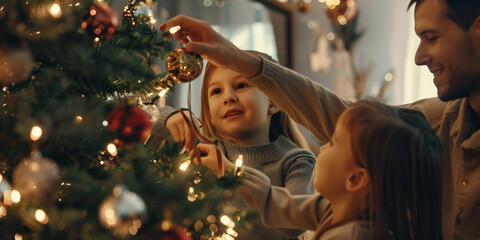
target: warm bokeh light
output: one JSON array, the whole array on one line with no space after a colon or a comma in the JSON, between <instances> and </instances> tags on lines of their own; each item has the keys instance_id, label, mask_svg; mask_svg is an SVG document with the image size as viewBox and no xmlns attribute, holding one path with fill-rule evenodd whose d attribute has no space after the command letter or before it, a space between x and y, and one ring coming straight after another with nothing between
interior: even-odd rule
<instances>
[{"instance_id":1,"label":"warm bokeh light","mask_svg":"<svg viewBox=\"0 0 480 240\"><path fill-rule=\"evenodd\" d=\"M14 237L14 240L22 240L23 238L23 236L21 234L17 233L16 233Z\"/></svg>"},{"instance_id":2,"label":"warm bokeh light","mask_svg":"<svg viewBox=\"0 0 480 240\"><path fill-rule=\"evenodd\" d=\"M31 131L30 136L30 137L32 141L36 141L40 139L42 135L42 129L38 126L34 126Z\"/></svg>"},{"instance_id":3,"label":"warm bokeh light","mask_svg":"<svg viewBox=\"0 0 480 240\"><path fill-rule=\"evenodd\" d=\"M241 153L236 160L235 165L237 167L241 167L243 164L243 156Z\"/></svg>"},{"instance_id":4,"label":"warm bokeh light","mask_svg":"<svg viewBox=\"0 0 480 240\"><path fill-rule=\"evenodd\" d=\"M7 215L7 210L3 205L2 206L0 202L0 218L2 218Z\"/></svg>"},{"instance_id":5,"label":"warm bokeh light","mask_svg":"<svg viewBox=\"0 0 480 240\"><path fill-rule=\"evenodd\" d=\"M234 229L230 228L228 228L227 231L228 234L234 237L237 237L238 235L238 234Z\"/></svg>"},{"instance_id":6,"label":"warm bokeh light","mask_svg":"<svg viewBox=\"0 0 480 240\"><path fill-rule=\"evenodd\" d=\"M228 216L224 215L220 218L220 221L226 226L230 228L234 228L235 226L235 224Z\"/></svg>"},{"instance_id":7,"label":"warm bokeh light","mask_svg":"<svg viewBox=\"0 0 480 240\"><path fill-rule=\"evenodd\" d=\"M384 79L385 81L389 82L393 80L394 76L390 71L389 73L385 74Z\"/></svg>"},{"instance_id":8,"label":"warm bokeh light","mask_svg":"<svg viewBox=\"0 0 480 240\"><path fill-rule=\"evenodd\" d=\"M345 25L347 24L347 20L345 16L341 15L340 14L337 18L338 21L340 25Z\"/></svg>"},{"instance_id":9,"label":"warm bokeh light","mask_svg":"<svg viewBox=\"0 0 480 240\"><path fill-rule=\"evenodd\" d=\"M14 203L19 203L21 199L21 196L20 192L16 190L12 190L11 193L11 201Z\"/></svg>"},{"instance_id":10,"label":"warm bokeh light","mask_svg":"<svg viewBox=\"0 0 480 240\"><path fill-rule=\"evenodd\" d=\"M172 34L176 33L179 29L180 30L181 27L178 25L176 26L175 26L169 29L169 32Z\"/></svg>"},{"instance_id":11,"label":"warm bokeh light","mask_svg":"<svg viewBox=\"0 0 480 240\"><path fill-rule=\"evenodd\" d=\"M191 162L192 161L188 160L186 161L179 166L179 169L183 171L186 171L191 163Z\"/></svg>"},{"instance_id":12,"label":"warm bokeh light","mask_svg":"<svg viewBox=\"0 0 480 240\"><path fill-rule=\"evenodd\" d=\"M162 91L158 93L159 97L164 97L168 91L168 89L162 89Z\"/></svg>"},{"instance_id":13,"label":"warm bokeh light","mask_svg":"<svg viewBox=\"0 0 480 240\"><path fill-rule=\"evenodd\" d=\"M48 223L49 220L48 217L45 212L41 209L37 209L35 213L35 218L39 223L44 224Z\"/></svg>"},{"instance_id":14,"label":"warm bokeh light","mask_svg":"<svg viewBox=\"0 0 480 240\"><path fill-rule=\"evenodd\" d=\"M116 147L115 144L111 143L107 145L107 151L110 155L115 157L116 156L118 155L118 152Z\"/></svg>"},{"instance_id":15,"label":"warm bokeh light","mask_svg":"<svg viewBox=\"0 0 480 240\"><path fill-rule=\"evenodd\" d=\"M77 124L81 123L83 119L82 116L76 116L74 122L75 120L76 125Z\"/></svg>"},{"instance_id":16,"label":"warm bokeh light","mask_svg":"<svg viewBox=\"0 0 480 240\"><path fill-rule=\"evenodd\" d=\"M59 18L62 14L62 10L58 2L54 2L50 7L48 10L48 11L52 17L57 18Z\"/></svg>"},{"instance_id":17,"label":"warm bokeh light","mask_svg":"<svg viewBox=\"0 0 480 240\"><path fill-rule=\"evenodd\" d=\"M168 231L171 227L172 225L170 221L166 220L162 222L161 225L161 229L164 231Z\"/></svg>"}]
</instances>

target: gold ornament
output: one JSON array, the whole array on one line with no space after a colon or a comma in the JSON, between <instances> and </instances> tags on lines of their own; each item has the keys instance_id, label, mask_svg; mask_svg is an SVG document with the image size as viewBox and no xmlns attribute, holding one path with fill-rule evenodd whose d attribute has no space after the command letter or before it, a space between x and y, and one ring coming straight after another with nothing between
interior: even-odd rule
<instances>
[{"instance_id":1,"label":"gold ornament","mask_svg":"<svg viewBox=\"0 0 480 240\"><path fill-rule=\"evenodd\" d=\"M10 46L0 46L0 84L8 84L15 83L26 80L30 75L30 73L33 68L34 64L32 55L29 49L26 45L27 44L23 44L18 47Z\"/></svg>"},{"instance_id":2,"label":"gold ornament","mask_svg":"<svg viewBox=\"0 0 480 240\"><path fill-rule=\"evenodd\" d=\"M203 67L203 59L199 55L187 52L183 46L174 50L167 56L166 61L166 65L168 76L176 82L181 83L185 83L190 82L194 80L201 74Z\"/></svg>"},{"instance_id":3,"label":"gold ornament","mask_svg":"<svg viewBox=\"0 0 480 240\"><path fill-rule=\"evenodd\" d=\"M135 10L133 14L139 21L140 23L144 23L151 24L154 17L152 9L146 4L144 2L140 2L135 8Z\"/></svg>"},{"instance_id":4,"label":"gold ornament","mask_svg":"<svg viewBox=\"0 0 480 240\"><path fill-rule=\"evenodd\" d=\"M104 200L99 209L99 219L103 226L112 230L114 235L122 238L126 238L130 235L135 235L143 223L146 218L146 203L136 194L127 190L125 186L121 185L117 185L113 190L113 195Z\"/></svg>"},{"instance_id":5,"label":"gold ornament","mask_svg":"<svg viewBox=\"0 0 480 240\"><path fill-rule=\"evenodd\" d=\"M58 187L60 186L60 170L55 162L48 158L42 157L40 151L33 151L30 156L21 161L14 170L12 178L13 180L13 188L19 191L23 199L35 202L38 204L43 205L51 203L55 199Z\"/></svg>"}]
</instances>

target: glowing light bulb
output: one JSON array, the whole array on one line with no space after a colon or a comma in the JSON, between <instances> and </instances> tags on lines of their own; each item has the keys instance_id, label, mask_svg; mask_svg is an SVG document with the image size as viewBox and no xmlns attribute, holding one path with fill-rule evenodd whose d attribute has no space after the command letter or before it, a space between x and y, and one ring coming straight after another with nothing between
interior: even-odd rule
<instances>
[{"instance_id":1,"label":"glowing light bulb","mask_svg":"<svg viewBox=\"0 0 480 240\"><path fill-rule=\"evenodd\" d=\"M34 126L31 131L30 136L30 137L32 141L36 141L40 139L42 135L42 129L38 126Z\"/></svg>"},{"instance_id":2,"label":"glowing light bulb","mask_svg":"<svg viewBox=\"0 0 480 240\"><path fill-rule=\"evenodd\" d=\"M107 151L110 155L114 157L117 156L118 152L116 147L115 144L111 143L107 145Z\"/></svg>"},{"instance_id":3,"label":"glowing light bulb","mask_svg":"<svg viewBox=\"0 0 480 240\"><path fill-rule=\"evenodd\" d=\"M45 212L41 209L37 209L35 213L35 219L40 223L44 224L48 223L49 220L48 217Z\"/></svg>"},{"instance_id":4,"label":"glowing light bulb","mask_svg":"<svg viewBox=\"0 0 480 240\"><path fill-rule=\"evenodd\" d=\"M238 170L243 164L243 156L241 153L236 160L235 164L234 175L236 176L238 172Z\"/></svg>"},{"instance_id":5,"label":"glowing light bulb","mask_svg":"<svg viewBox=\"0 0 480 240\"><path fill-rule=\"evenodd\" d=\"M21 234L17 233L14 235L14 240L22 240L23 238L23 236Z\"/></svg>"},{"instance_id":6,"label":"glowing light bulb","mask_svg":"<svg viewBox=\"0 0 480 240\"><path fill-rule=\"evenodd\" d=\"M188 160L186 161L179 166L179 169L183 171L186 171L191 163L191 162L192 161Z\"/></svg>"},{"instance_id":7,"label":"glowing light bulb","mask_svg":"<svg viewBox=\"0 0 480 240\"><path fill-rule=\"evenodd\" d=\"M48 11L52 17L57 18L59 18L62 14L62 10L58 2L54 2L50 7L48 10Z\"/></svg>"},{"instance_id":8,"label":"glowing light bulb","mask_svg":"<svg viewBox=\"0 0 480 240\"><path fill-rule=\"evenodd\" d=\"M177 31L181 29L182 28L178 25L175 26L169 29L169 32L172 34L176 33Z\"/></svg>"},{"instance_id":9,"label":"glowing light bulb","mask_svg":"<svg viewBox=\"0 0 480 240\"><path fill-rule=\"evenodd\" d=\"M12 190L11 193L11 200L13 203L17 203L20 202L21 198L21 196L20 192L16 190Z\"/></svg>"},{"instance_id":10,"label":"glowing light bulb","mask_svg":"<svg viewBox=\"0 0 480 240\"><path fill-rule=\"evenodd\" d=\"M234 228L235 226L235 224L228 216L224 215L220 218L220 221L226 226L230 228Z\"/></svg>"}]
</instances>

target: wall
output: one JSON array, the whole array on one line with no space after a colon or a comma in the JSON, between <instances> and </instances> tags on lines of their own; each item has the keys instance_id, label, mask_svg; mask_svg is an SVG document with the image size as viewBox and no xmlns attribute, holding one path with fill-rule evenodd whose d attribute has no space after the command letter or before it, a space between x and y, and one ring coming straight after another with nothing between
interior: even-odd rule
<instances>
[{"instance_id":1,"label":"wall","mask_svg":"<svg viewBox=\"0 0 480 240\"><path fill-rule=\"evenodd\" d=\"M364 67L370 64L373 66L368 78L366 89L366 93L372 95L376 95L384 76L387 71L394 70L396 75L394 81L390 87L386 99L388 103L398 104L402 102L403 83L402 85L408 28L409 15L406 11L406 1L380 0L356 0L359 5L358 20L358 27L364 29L365 33L357 43L354 54L356 65L360 67ZM329 74L321 72L314 72L310 71L309 54L316 49L318 38L318 34L307 27L307 21L312 20L318 23L320 27L326 30L331 30L330 21L325 15L320 2L314 1L315 5L311 11L307 13L297 12L295 20L296 38L296 65L295 69L299 72L317 81L330 89L334 89L334 79L335 75L333 65ZM329 53L333 57L332 52Z\"/></svg>"}]
</instances>

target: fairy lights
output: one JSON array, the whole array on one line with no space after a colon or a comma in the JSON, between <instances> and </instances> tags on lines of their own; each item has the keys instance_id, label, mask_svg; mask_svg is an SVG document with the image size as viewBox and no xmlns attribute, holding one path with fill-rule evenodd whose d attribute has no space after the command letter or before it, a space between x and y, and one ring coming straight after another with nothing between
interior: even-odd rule
<instances>
[{"instance_id":1,"label":"fairy lights","mask_svg":"<svg viewBox=\"0 0 480 240\"><path fill-rule=\"evenodd\" d=\"M230 228L234 228L235 226L235 224L228 216L224 215L220 218L220 222L221 222L226 226Z\"/></svg>"},{"instance_id":2,"label":"fairy lights","mask_svg":"<svg viewBox=\"0 0 480 240\"><path fill-rule=\"evenodd\" d=\"M50 7L48 10L49 14L53 17L55 18L59 18L62 14L62 10L58 2L56 0Z\"/></svg>"},{"instance_id":3,"label":"fairy lights","mask_svg":"<svg viewBox=\"0 0 480 240\"><path fill-rule=\"evenodd\" d=\"M238 173L239 168L243 165L243 156L241 153L236 160L235 164L234 175L236 176Z\"/></svg>"},{"instance_id":4,"label":"fairy lights","mask_svg":"<svg viewBox=\"0 0 480 240\"><path fill-rule=\"evenodd\" d=\"M14 203L19 203L21 199L21 196L20 192L16 190L12 190L11 193L11 201Z\"/></svg>"},{"instance_id":5,"label":"fairy lights","mask_svg":"<svg viewBox=\"0 0 480 240\"><path fill-rule=\"evenodd\" d=\"M115 144L111 143L107 145L107 151L110 155L114 157L118 155L118 152L116 147Z\"/></svg>"},{"instance_id":6,"label":"fairy lights","mask_svg":"<svg viewBox=\"0 0 480 240\"><path fill-rule=\"evenodd\" d=\"M32 141L36 141L40 139L42 135L42 129L38 126L34 126L31 131L30 136L30 137Z\"/></svg>"},{"instance_id":7,"label":"fairy lights","mask_svg":"<svg viewBox=\"0 0 480 240\"><path fill-rule=\"evenodd\" d=\"M41 209L37 209L35 213L35 218L39 223L44 224L48 223L49 219L46 213Z\"/></svg>"},{"instance_id":8,"label":"fairy lights","mask_svg":"<svg viewBox=\"0 0 480 240\"><path fill-rule=\"evenodd\" d=\"M179 30L182 28L178 25L175 26L170 28L169 30L170 34L174 34Z\"/></svg>"},{"instance_id":9,"label":"fairy lights","mask_svg":"<svg viewBox=\"0 0 480 240\"><path fill-rule=\"evenodd\" d=\"M21 234L17 233L14 235L14 240L23 240L23 236Z\"/></svg>"},{"instance_id":10,"label":"fairy lights","mask_svg":"<svg viewBox=\"0 0 480 240\"><path fill-rule=\"evenodd\" d=\"M187 170L191 163L191 162L192 161L188 160L184 162L179 166L179 168L180 170L185 171Z\"/></svg>"}]
</instances>

